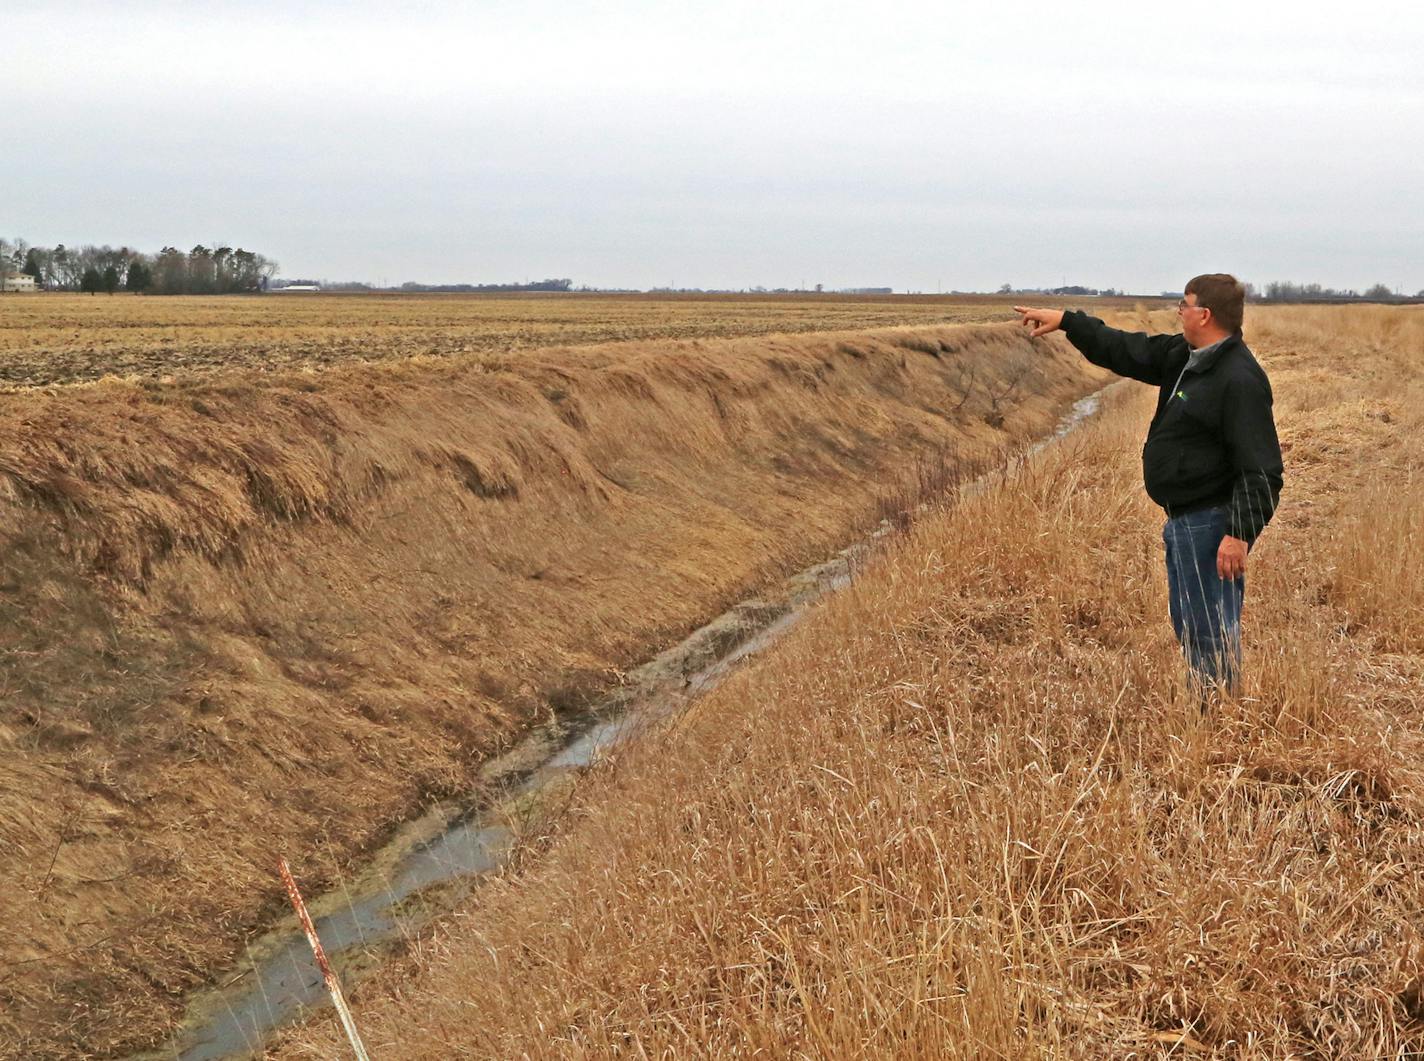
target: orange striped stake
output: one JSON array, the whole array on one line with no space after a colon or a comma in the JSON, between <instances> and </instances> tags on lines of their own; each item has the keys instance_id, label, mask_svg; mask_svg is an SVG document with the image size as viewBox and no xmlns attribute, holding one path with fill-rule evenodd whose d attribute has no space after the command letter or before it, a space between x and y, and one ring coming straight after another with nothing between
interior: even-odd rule
<instances>
[{"instance_id":1,"label":"orange striped stake","mask_svg":"<svg viewBox=\"0 0 1424 1061\"><path fill-rule=\"evenodd\" d=\"M279 859L279 869L290 899L313 951L314 957L339 1016L344 1030L358 1061L369 1061L369 1057L360 1038L336 976L326 956L293 876L285 859Z\"/></svg>"}]
</instances>

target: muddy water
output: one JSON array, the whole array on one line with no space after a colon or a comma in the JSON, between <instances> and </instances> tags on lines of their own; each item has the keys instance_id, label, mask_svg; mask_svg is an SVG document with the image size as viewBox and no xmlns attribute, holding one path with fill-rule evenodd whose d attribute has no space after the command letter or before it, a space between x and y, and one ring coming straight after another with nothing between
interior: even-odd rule
<instances>
[{"instance_id":1,"label":"muddy water","mask_svg":"<svg viewBox=\"0 0 1424 1061\"><path fill-rule=\"evenodd\" d=\"M485 875L505 865L514 849L518 822L532 804L548 800L604 752L718 685L748 657L780 639L818 599L850 583L858 563L891 528L884 522L869 538L786 580L772 592L741 603L630 674L626 686L580 718L543 726L483 769L483 779L503 796L476 809L440 805L404 829L372 862L371 868L358 880L347 882L311 905L317 932L347 986L434 917L453 908ZM304 1009L327 1002L323 984L303 934L293 918L248 947L248 961L219 985L194 998L178 1034L162 1051L143 1057L203 1061L259 1055L270 1033L297 1018ZM1028 448L1032 454L1066 435L1097 411L1102 391L1079 400L1051 435Z\"/></svg>"}]
</instances>

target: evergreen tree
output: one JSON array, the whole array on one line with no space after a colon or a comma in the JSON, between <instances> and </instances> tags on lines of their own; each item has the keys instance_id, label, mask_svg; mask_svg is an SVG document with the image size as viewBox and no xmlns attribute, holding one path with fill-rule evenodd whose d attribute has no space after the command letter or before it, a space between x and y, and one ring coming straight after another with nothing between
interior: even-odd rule
<instances>
[{"instance_id":1,"label":"evergreen tree","mask_svg":"<svg viewBox=\"0 0 1424 1061\"><path fill-rule=\"evenodd\" d=\"M43 271L36 248L31 247L28 251L24 261L22 272L34 278L37 287L43 286Z\"/></svg>"},{"instance_id":2,"label":"evergreen tree","mask_svg":"<svg viewBox=\"0 0 1424 1061\"><path fill-rule=\"evenodd\" d=\"M80 292L94 294L103 288L103 279L96 269L91 267L84 270L80 280Z\"/></svg>"},{"instance_id":3,"label":"evergreen tree","mask_svg":"<svg viewBox=\"0 0 1424 1061\"><path fill-rule=\"evenodd\" d=\"M130 265L127 274L125 286L128 291L138 293L146 292L152 284L152 271L143 261L136 259Z\"/></svg>"},{"instance_id":4,"label":"evergreen tree","mask_svg":"<svg viewBox=\"0 0 1424 1061\"><path fill-rule=\"evenodd\" d=\"M101 280L103 289L106 293L112 295L119 286L119 277L117 269L110 264L103 272Z\"/></svg>"}]
</instances>

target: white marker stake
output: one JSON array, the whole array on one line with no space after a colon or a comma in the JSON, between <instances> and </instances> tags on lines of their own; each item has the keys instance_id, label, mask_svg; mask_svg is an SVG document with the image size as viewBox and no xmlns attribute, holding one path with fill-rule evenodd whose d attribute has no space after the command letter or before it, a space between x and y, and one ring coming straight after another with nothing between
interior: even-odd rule
<instances>
[{"instance_id":1,"label":"white marker stake","mask_svg":"<svg viewBox=\"0 0 1424 1061\"><path fill-rule=\"evenodd\" d=\"M279 869L291 901L310 944L318 967L338 1013L345 1032L358 1061L370 1061L360 1038L336 977L328 961L294 879L285 859L279 859Z\"/></svg>"}]
</instances>

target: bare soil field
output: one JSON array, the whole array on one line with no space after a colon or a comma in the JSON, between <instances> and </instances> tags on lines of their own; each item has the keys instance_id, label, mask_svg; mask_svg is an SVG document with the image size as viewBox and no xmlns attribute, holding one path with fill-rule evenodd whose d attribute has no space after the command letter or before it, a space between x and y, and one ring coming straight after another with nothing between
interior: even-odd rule
<instances>
[{"instance_id":1,"label":"bare soil field","mask_svg":"<svg viewBox=\"0 0 1424 1061\"><path fill-rule=\"evenodd\" d=\"M493 347L467 351L438 344L485 341L471 321L490 301L315 299L280 304L300 347L338 352L273 361L284 334L264 302L34 297L0 304L7 350L32 384L0 397L0 1056L34 1058L120 1055L163 1040L191 992L233 966L250 936L284 909L274 858L299 852L304 885L317 892L338 885L398 826L445 796L479 796L479 766L540 719L572 710L619 683L621 674L759 586L832 554L902 502L927 461L986 462L1048 429L1069 404L1104 380L1061 342L1029 341L1015 324L946 325L945 313L1005 316L1001 308L925 304L928 324L860 330L871 314L921 312L891 303L832 303L858 330L734 337L739 328L770 332L776 312L810 328L795 306L626 301L640 328L669 328L666 313L723 338L663 338L517 350L524 324L490 324ZM633 323L525 299L546 326L588 336ZM9 315L49 306L68 319L38 339ZM437 344L419 326L370 323L398 311L439 318Z\"/></svg>"},{"instance_id":2,"label":"bare soil field","mask_svg":"<svg viewBox=\"0 0 1424 1061\"><path fill-rule=\"evenodd\" d=\"M95 380L107 375L153 378L221 374L237 369L319 368L347 362L445 356L626 340L724 338L767 334L1009 320L1011 299L958 296L886 297L813 296L385 295L271 294L263 296L159 297L40 294L0 298L0 387L28 387ZM1128 300L1099 300L1106 306L1127 307Z\"/></svg>"},{"instance_id":3,"label":"bare soil field","mask_svg":"<svg viewBox=\"0 0 1424 1061\"><path fill-rule=\"evenodd\" d=\"M1424 554L1424 313L1406 308L1248 308L1247 338L1271 374L1287 471L1282 506L1248 566L1246 689L1203 713L1184 687L1182 661L1166 620L1160 512L1143 497L1137 454L1154 395L1132 384L1098 422L979 493L930 514L771 651L659 733L624 747L580 782L570 805L534 832L528 855L417 946L403 966L359 991L356 1018L375 1057L423 1057L1406 1058L1424 1053ZM281 1058L327 1058L341 1050L329 1012L286 1039Z\"/></svg>"}]
</instances>

